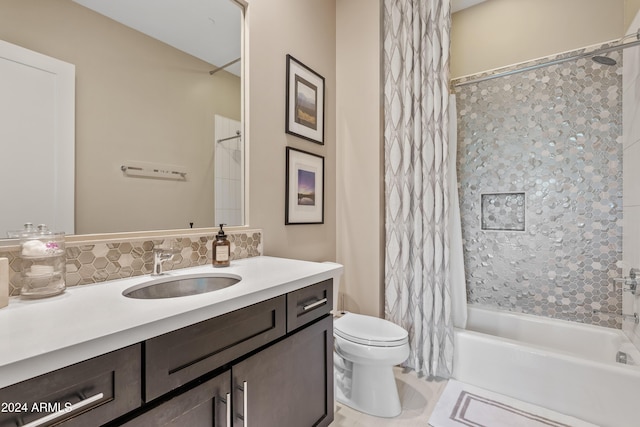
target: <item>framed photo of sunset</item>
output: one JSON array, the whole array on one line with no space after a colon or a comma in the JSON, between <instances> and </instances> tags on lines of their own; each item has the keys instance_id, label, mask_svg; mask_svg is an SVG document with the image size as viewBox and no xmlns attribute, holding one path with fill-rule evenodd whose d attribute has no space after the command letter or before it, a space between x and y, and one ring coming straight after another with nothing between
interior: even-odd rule
<instances>
[{"instance_id":1,"label":"framed photo of sunset","mask_svg":"<svg viewBox=\"0 0 640 427\"><path fill-rule=\"evenodd\" d=\"M286 180L285 215L285 225L296 224L324 224L324 157L286 146Z\"/></svg>"}]
</instances>

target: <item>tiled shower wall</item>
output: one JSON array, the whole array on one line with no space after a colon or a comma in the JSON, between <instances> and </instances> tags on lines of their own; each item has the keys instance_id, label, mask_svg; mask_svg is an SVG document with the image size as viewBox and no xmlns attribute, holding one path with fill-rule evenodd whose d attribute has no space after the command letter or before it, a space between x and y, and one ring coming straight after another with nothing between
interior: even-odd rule
<instances>
[{"instance_id":1,"label":"tiled shower wall","mask_svg":"<svg viewBox=\"0 0 640 427\"><path fill-rule=\"evenodd\" d=\"M88 241L66 243L66 287L89 284L147 274L151 273L153 266L153 247L170 248L174 250L173 258L162 263L165 271L209 264L213 261L211 247L215 234L191 234L183 236L155 236L151 238L137 238ZM227 232L231 246L231 260L260 256L262 252L262 234L260 230ZM20 246L15 247L0 247L0 257L8 257L10 272L10 296L19 296L21 285L22 261L20 257Z\"/></svg>"},{"instance_id":2,"label":"tiled shower wall","mask_svg":"<svg viewBox=\"0 0 640 427\"><path fill-rule=\"evenodd\" d=\"M622 62L619 52L608 54L619 63L615 66L600 65L587 58L575 60L475 83L454 86L480 76L471 76L452 82L457 99L458 131L458 172L468 298L469 303L486 305L514 311L612 327L620 327L620 318L606 313L621 313L621 298L614 288L613 279L622 276Z\"/></svg>"},{"instance_id":3,"label":"tiled shower wall","mask_svg":"<svg viewBox=\"0 0 640 427\"><path fill-rule=\"evenodd\" d=\"M241 122L218 115L215 115L215 159L216 163L215 170L215 224L225 224L230 226L243 224L242 198L243 178L244 172L242 167L244 163L243 154L243 137L241 133Z\"/></svg>"}]
</instances>

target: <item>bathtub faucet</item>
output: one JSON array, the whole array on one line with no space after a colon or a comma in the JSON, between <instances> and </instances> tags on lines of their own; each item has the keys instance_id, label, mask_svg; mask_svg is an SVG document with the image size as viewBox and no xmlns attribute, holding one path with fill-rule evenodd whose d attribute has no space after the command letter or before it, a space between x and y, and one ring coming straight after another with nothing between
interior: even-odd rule
<instances>
[{"instance_id":1,"label":"bathtub faucet","mask_svg":"<svg viewBox=\"0 0 640 427\"><path fill-rule=\"evenodd\" d=\"M638 313L634 313L629 315L627 314L620 314L602 311L595 309L591 313L598 314L605 314L611 316L622 318L623 322L625 320L631 320L636 324L640 324L640 317Z\"/></svg>"},{"instance_id":2,"label":"bathtub faucet","mask_svg":"<svg viewBox=\"0 0 640 427\"><path fill-rule=\"evenodd\" d=\"M621 278L617 278L613 280L615 284L621 283L621 292L631 292L632 295L636 295L637 290L638 286L638 282L637 280L640 273L640 269L635 268L631 268L628 276Z\"/></svg>"},{"instance_id":3,"label":"bathtub faucet","mask_svg":"<svg viewBox=\"0 0 640 427\"><path fill-rule=\"evenodd\" d=\"M639 313L634 313L631 315L622 314L621 316L623 319L624 320L633 320L635 324L640 324L640 316L637 314Z\"/></svg>"},{"instance_id":4,"label":"bathtub faucet","mask_svg":"<svg viewBox=\"0 0 640 427\"><path fill-rule=\"evenodd\" d=\"M634 296L636 294L637 284L637 279L636 281L637 276L640 272L640 269L635 268L631 268L630 270L629 277L631 280L629 284L629 289Z\"/></svg>"}]
</instances>

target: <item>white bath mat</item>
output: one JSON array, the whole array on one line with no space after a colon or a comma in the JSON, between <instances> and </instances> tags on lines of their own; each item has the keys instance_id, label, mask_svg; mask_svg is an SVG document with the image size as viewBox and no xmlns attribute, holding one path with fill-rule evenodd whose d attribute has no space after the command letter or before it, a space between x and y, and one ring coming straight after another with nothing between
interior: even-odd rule
<instances>
[{"instance_id":1,"label":"white bath mat","mask_svg":"<svg viewBox=\"0 0 640 427\"><path fill-rule=\"evenodd\" d=\"M429 420L429 424L433 427L459 427L463 426L480 427L597 427L596 425L528 403L453 380L449 380Z\"/></svg>"}]
</instances>

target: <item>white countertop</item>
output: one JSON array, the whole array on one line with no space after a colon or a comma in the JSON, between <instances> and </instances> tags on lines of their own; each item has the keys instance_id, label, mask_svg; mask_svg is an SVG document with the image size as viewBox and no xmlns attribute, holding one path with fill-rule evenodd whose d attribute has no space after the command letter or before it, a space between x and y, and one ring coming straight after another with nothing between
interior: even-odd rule
<instances>
[{"instance_id":1,"label":"white countertop","mask_svg":"<svg viewBox=\"0 0 640 427\"><path fill-rule=\"evenodd\" d=\"M69 288L59 296L37 300L12 299L8 307L0 309L0 388L190 325L217 316L287 293L342 274L342 265L319 263L262 256L233 261L230 267L214 268L210 265L169 271L162 278L206 273L241 276L242 280L233 286L205 294L165 299L136 299L124 297L121 293L129 287L157 279L147 275Z\"/></svg>"}]
</instances>

